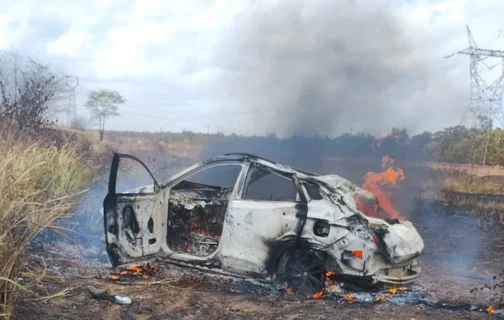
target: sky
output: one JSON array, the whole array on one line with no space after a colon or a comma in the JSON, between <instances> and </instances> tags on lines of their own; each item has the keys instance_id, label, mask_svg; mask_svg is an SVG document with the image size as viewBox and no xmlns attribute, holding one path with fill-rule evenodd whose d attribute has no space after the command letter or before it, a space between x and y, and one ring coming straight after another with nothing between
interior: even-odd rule
<instances>
[{"instance_id":1,"label":"sky","mask_svg":"<svg viewBox=\"0 0 504 320\"><path fill-rule=\"evenodd\" d=\"M79 117L89 120L89 114L84 106L89 91L102 88L118 90L128 102L120 108L121 116L107 120L106 129L144 131L176 131L215 132L262 135L272 131L281 136L296 134L317 134L333 136L345 132L367 131L379 135L393 126L405 127L412 133L439 129L460 123L469 95L469 56L456 56L446 60L442 57L468 47L466 25L470 27L480 47L504 50L504 38L498 38L499 30L504 29L504 0L378 0L374 1L352 0L188 0L184 1L164 0L91 0L80 3L60 0L5 0L0 9L0 49L35 58L58 72L79 77L76 99Z\"/></svg>"}]
</instances>

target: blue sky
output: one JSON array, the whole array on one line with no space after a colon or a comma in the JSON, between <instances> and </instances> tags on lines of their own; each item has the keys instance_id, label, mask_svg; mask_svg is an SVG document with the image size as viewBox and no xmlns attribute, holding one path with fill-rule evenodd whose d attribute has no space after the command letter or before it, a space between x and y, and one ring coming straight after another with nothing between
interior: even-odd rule
<instances>
[{"instance_id":1,"label":"blue sky","mask_svg":"<svg viewBox=\"0 0 504 320\"><path fill-rule=\"evenodd\" d=\"M106 128L119 130L170 131L192 130L205 132L209 125L211 131L263 134L270 130L285 135L298 132L310 134L316 133L332 135L347 131L350 127L378 134L393 123L406 125L413 131L432 130L455 124L460 119L468 93L468 57L458 57L443 61L443 56L467 47L465 24L469 25L480 47L504 49L504 38L497 38L498 31L504 28L504 0L473 1L463 0L420 1L378 0L371 6L369 1L358 0L347 10L367 11L353 15L316 11L329 8L343 12L348 1L248 0L142 0L91 0L80 3L60 0L6 0L0 8L0 49L30 56L62 72L80 77L80 85L77 91L78 114L82 117L88 117L84 104L88 90L107 88L118 90L128 101L120 110L122 116L110 120ZM380 55L382 64L376 75L376 83L396 81L398 85L375 88L359 87L357 82L346 83L345 91L333 88L339 80L322 78L304 70L315 63L318 52L305 53L307 47L316 48L330 33L333 40L343 39L342 49L351 42L353 50L341 50L366 59L367 54ZM300 104L304 96L291 101L292 92L305 92L309 74L319 86L329 85L327 91L316 90L319 105L349 92L353 93L335 115L322 107L309 112L285 108L291 104ZM388 43L390 36L385 30L374 36L375 28L388 28L388 22L377 24L366 20L373 10L378 10L391 17L397 18L402 40ZM352 109L350 101L367 106L375 100L373 90L380 90L379 98L387 107L375 112L382 114L391 113L380 119L365 119L365 109ZM380 78L380 70L388 67L387 56L394 58L394 68L423 73L418 84L413 77L401 77L396 69L391 77ZM314 27L297 29L294 40L289 32L299 24L294 16ZM344 72L360 74L359 66L366 64L352 61ZM325 29L324 20L340 19L341 23L330 25L337 30ZM324 121L329 115L340 118L340 122ZM274 60L269 56L283 53L281 60ZM304 119L308 119L313 125L302 128ZM257 41L257 37L268 38L268 42ZM380 42L370 37L383 36ZM423 66L417 70L408 64ZM290 64L277 67L289 59ZM439 88L448 83L446 91ZM339 58L348 62L348 57Z\"/></svg>"}]
</instances>

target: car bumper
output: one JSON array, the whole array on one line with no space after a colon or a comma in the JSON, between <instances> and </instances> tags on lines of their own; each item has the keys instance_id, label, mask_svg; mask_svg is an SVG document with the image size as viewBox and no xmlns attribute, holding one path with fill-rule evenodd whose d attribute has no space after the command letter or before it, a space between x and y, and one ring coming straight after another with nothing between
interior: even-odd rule
<instances>
[{"instance_id":1,"label":"car bumper","mask_svg":"<svg viewBox=\"0 0 504 320\"><path fill-rule=\"evenodd\" d=\"M403 222L389 226L386 233L383 237L382 240L385 245L386 254L389 260L394 266L407 264L408 262L413 260L422 254L424 248L424 244L423 240L413 225L408 221L403 221Z\"/></svg>"},{"instance_id":2,"label":"car bumper","mask_svg":"<svg viewBox=\"0 0 504 320\"><path fill-rule=\"evenodd\" d=\"M417 263L416 258L408 263L404 264L400 266L393 266L388 268L384 268L375 274L373 278L377 282L396 284L402 284L411 282L418 278L420 274L421 270Z\"/></svg>"}]
</instances>

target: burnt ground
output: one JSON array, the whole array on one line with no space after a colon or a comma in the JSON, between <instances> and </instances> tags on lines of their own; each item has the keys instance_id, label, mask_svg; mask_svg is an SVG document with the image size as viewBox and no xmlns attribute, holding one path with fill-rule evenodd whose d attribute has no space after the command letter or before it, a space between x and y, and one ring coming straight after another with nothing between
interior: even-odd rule
<instances>
[{"instance_id":1,"label":"burnt ground","mask_svg":"<svg viewBox=\"0 0 504 320\"><path fill-rule=\"evenodd\" d=\"M455 211L426 202L417 203L411 218L424 238L426 250L421 260L422 275L408 291L389 296L387 301L375 302L375 296L384 292L368 293L353 290L335 294L326 294L317 299L287 293L277 287L259 285L218 276L213 276L171 266L160 266L160 272L148 280L139 280L123 283L114 282L99 277L110 268L102 246L95 241L79 247L63 241L50 243L42 241L34 242L32 250L38 257L33 259L39 266L40 273L45 272L44 278L24 284L38 294L21 292L14 314L12 319L243 319L431 319L473 319L490 317L485 311L486 306L504 307L504 226L481 221L476 218L460 215ZM132 305L118 305L109 301L92 299L86 288L87 285L104 288L113 294L128 296L132 299ZM58 295L48 300L37 299L43 295L59 293L66 289L63 295ZM358 300L351 304L343 298L344 293L350 293ZM504 316L496 313L496 319Z\"/></svg>"}]
</instances>

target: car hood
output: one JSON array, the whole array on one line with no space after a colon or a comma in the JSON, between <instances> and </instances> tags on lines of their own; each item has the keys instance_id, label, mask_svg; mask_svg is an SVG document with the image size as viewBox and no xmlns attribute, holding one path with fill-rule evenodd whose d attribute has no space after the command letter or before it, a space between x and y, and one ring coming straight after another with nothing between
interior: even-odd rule
<instances>
[{"instance_id":1,"label":"car hood","mask_svg":"<svg viewBox=\"0 0 504 320\"><path fill-rule=\"evenodd\" d=\"M423 240L416 229L410 221L403 220L393 224L388 223L382 219L372 218L365 216L367 220L371 222L376 227L386 230L381 236L387 252L387 255L391 262L398 264L410 260L423 252L424 246ZM334 204L339 204L343 199L344 205L339 206L342 210L334 210L332 216L314 208L313 212L309 212L309 216L320 219L325 219L333 223L344 224L344 219L356 214L364 215L359 213L357 207L355 198L359 198L378 203L378 201L372 193L359 187L347 180L337 175L316 176L316 180L320 181L322 186L329 186L332 190L326 190L327 195L330 197Z\"/></svg>"}]
</instances>

